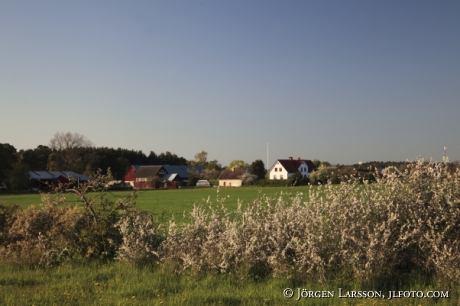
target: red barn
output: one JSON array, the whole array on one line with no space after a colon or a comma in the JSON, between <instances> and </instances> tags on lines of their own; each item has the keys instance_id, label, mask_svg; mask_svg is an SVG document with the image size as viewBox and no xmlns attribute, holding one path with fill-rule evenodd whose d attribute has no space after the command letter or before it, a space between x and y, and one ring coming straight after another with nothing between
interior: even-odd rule
<instances>
[{"instance_id":1,"label":"red barn","mask_svg":"<svg viewBox=\"0 0 460 306\"><path fill-rule=\"evenodd\" d=\"M176 188L179 186L185 186L189 177L189 172L190 170L201 172L206 168L202 166L168 165L160 166L162 165L132 165L127 171L123 178L124 182L127 182L135 188L155 188L152 184L152 178L157 177L161 178L163 186L166 188Z\"/></svg>"},{"instance_id":2,"label":"red barn","mask_svg":"<svg viewBox=\"0 0 460 306\"><path fill-rule=\"evenodd\" d=\"M125 182L131 183L129 184L134 187L135 178L134 176L141 165L132 165L127 171L124 176L123 179L124 183Z\"/></svg>"},{"instance_id":3,"label":"red barn","mask_svg":"<svg viewBox=\"0 0 460 306\"><path fill-rule=\"evenodd\" d=\"M150 180L155 177L160 177L166 173L165 169L161 166L142 166L140 167L139 167L134 176L134 187L137 188L156 188L155 184Z\"/></svg>"}]
</instances>

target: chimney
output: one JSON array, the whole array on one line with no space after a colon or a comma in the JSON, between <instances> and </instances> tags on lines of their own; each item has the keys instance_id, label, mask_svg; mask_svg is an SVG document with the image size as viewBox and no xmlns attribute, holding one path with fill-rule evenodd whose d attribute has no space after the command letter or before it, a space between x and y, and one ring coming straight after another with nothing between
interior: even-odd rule
<instances>
[{"instance_id":1,"label":"chimney","mask_svg":"<svg viewBox=\"0 0 460 306\"><path fill-rule=\"evenodd\" d=\"M290 157L287 159L292 160L293 160L293 157Z\"/></svg>"},{"instance_id":2,"label":"chimney","mask_svg":"<svg viewBox=\"0 0 460 306\"><path fill-rule=\"evenodd\" d=\"M300 157L297 157L297 161L300 161Z\"/></svg>"}]
</instances>

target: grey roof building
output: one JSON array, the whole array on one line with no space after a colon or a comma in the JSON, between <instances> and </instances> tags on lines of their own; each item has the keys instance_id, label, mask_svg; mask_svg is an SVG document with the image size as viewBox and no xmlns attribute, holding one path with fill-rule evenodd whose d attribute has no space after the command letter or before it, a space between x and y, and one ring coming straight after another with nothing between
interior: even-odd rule
<instances>
[{"instance_id":1,"label":"grey roof building","mask_svg":"<svg viewBox=\"0 0 460 306\"><path fill-rule=\"evenodd\" d=\"M60 184L67 183L72 179L79 183L83 183L87 181L92 180L86 175L82 174L78 174L72 171L29 171L30 187L31 189L36 190L49 191L54 187Z\"/></svg>"}]
</instances>

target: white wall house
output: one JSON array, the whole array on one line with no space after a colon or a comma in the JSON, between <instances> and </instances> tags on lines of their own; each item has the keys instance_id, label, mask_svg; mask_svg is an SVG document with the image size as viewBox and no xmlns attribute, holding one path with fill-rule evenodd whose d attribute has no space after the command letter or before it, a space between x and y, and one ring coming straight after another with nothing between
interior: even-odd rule
<instances>
[{"instance_id":1,"label":"white wall house","mask_svg":"<svg viewBox=\"0 0 460 306\"><path fill-rule=\"evenodd\" d=\"M243 182L242 177L246 172L247 174L247 170L237 170L234 169L230 170L223 170L220 175L218 179L219 181L219 186L226 187L241 187Z\"/></svg>"},{"instance_id":2,"label":"white wall house","mask_svg":"<svg viewBox=\"0 0 460 306\"><path fill-rule=\"evenodd\" d=\"M290 157L287 159L278 159L274 164L269 170L269 179L273 180L282 179L288 179L293 175L298 172L304 177L309 178L309 173L315 169L315 167L311 160L304 160L299 158L295 159Z\"/></svg>"}]
</instances>

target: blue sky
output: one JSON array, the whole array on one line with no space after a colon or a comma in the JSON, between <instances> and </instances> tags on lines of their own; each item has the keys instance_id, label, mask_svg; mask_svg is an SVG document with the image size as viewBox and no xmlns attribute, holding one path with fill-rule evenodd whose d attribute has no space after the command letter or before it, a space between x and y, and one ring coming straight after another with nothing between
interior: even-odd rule
<instances>
[{"instance_id":1,"label":"blue sky","mask_svg":"<svg viewBox=\"0 0 460 306\"><path fill-rule=\"evenodd\" d=\"M132 149L158 153L169 151L189 159L202 150L207 151L209 160L216 159L225 166L233 159L242 159L249 163L257 159L267 160L267 142L269 142L269 165L279 158L296 157L325 160L335 164L353 164L359 161L403 161L421 156L441 161L444 145L452 161L460 158L460 1L113 1L0 1L0 143L10 143L19 150L47 144L56 132L75 132L85 135L97 146Z\"/></svg>"}]
</instances>

